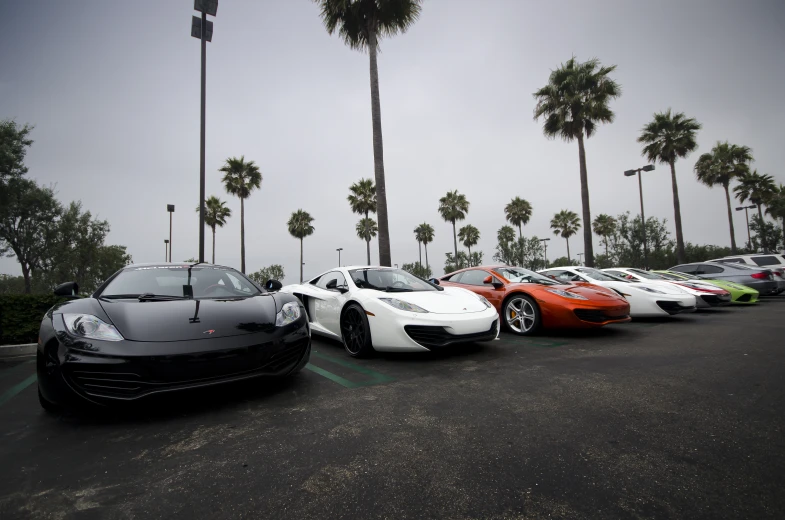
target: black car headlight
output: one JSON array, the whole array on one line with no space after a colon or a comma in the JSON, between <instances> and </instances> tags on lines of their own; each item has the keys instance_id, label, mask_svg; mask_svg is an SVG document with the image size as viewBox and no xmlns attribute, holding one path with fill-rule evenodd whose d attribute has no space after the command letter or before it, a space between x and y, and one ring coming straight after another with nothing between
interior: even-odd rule
<instances>
[{"instance_id":1,"label":"black car headlight","mask_svg":"<svg viewBox=\"0 0 785 520\"><path fill-rule=\"evenodd\" d=\"M108 341L122 341L124 338L114 326L106 323L96 316L87 314L74 314L68 313L62 315L67 331L75 336L92 339Z\"/></svg>"},{"instance_id":2,"label":"black car headlight","mask_svg":"<svg viewBox=\"0 0 785 520\"><path fill-rule=\"evenodd\" d=\"M297 321L301 315L300 305L295 302L290 302L283 305L282 309L277 313L275 325L281 327Z\"/></svg>"}]
</instances>

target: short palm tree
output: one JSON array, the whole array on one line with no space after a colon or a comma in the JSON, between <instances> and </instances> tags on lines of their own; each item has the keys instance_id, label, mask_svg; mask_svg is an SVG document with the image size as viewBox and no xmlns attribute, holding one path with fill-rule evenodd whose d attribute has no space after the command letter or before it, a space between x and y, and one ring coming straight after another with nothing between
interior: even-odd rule
<instances>
[{"instance_id":1,"label":"short palm tree","mask_svg":"<svg viewBox=\"0 0 785 520\"><path fill-rule=\"evenodd\" d=\"M614 217L606 214L600 214L593 220L593 230L598 236L602 237L605 247L605 255L608 256L608 237L612 236L616 231L617 223Z\"/></svg>"},{"instance_id":2,"label":"short palm tree","mask_svg":"<svg viewBox=\"0 0 785 520\"><path fill-rule=\"evenodd\" d=\"M763 214L762 205L767 204L777 193L777 187L772 176L765 174L761 175L756 171L743 174L738 177L739 184L734 189L737 198L743 203L748 200L757 206L760 222L763 222ZM765 252L769 249L764 237L761 233L761 244Z\"/></svg>"},{"instance_id":3,"label":"short palm tree","mask_svg":"<svg viewBox=\"0 0 785 520\"><path fill-rule=\"evenodd\" d=\"M458 257L456 225L456 221L464 220L469 209L470 204L464 195L455 190L447 193L444 197L440 198L438 211L445 222L452 223L454 239L454 251L456 262Z\"/></svg>"},{"instance_id":4,"label":"short palm tree","mask_svg":"<svg viewBox=\"0 0 785 520\"><path fill-rule=\"evenodd\" d=\"M207 226L211 228L212 232L212 263L215 264L215 241L216 227L223 227L226 223L227 218L231 217L231 209L225 206L225 202L214 196L210 196L205 202L205 208L204 221ZM200 213L200 207L196 207L196 212Z\"/></svg>"},{"instance_id":5,"label":"short palm tree","mask_svg":"<svg viewBox=\"0 0 785 520\"><path fill-rule=\"evenodd\" d=\"M299 209L295 212L293 212L287 224L289 233L294 237L300 240L300 283L303 283L303 240L304 238L313 234L314 230L312 223L314 220L308 212Z\"/></svg>"},{"instance_id":6,"label":"short palm tree","mask_svg":"<svg viewBox=\"0 0 785 520\"><path fill-rule=\"evenodd\" d=\"M654 114L654 119L643 127L642 132L637 141L643 144L642 155L652 162L659 162L670 166L671 174L677 246L677 258L679 263L686 263L686 258L682 228L679 198L675 167L675 163L678 158L684 158L697 148L696 133L702 126L694 119L686 117L684 113L672 113L671 108L666 111Z\"/></svg>"},{"instance_id":7,"label":"short palm tree","mask_svg":"<svg viewBox=\"0 0 785 520\"><path fill-rule=\"evenodd\" d=\"M610 101L621 95L621 86L608 76L615 70L615 66L603 67L598 60L594 59L581 63L573 57L550 74L548 84L534 93L537 102L534 113L535 120L544 117L543 132L547 138L561 137L565 141L577 140L579 149L580 180L584 237L585 266L593 267L594 263L589 192L584 138L590 138L596 131L599 123L611 123L614 119L614 115L609 106Z\"/></svg>"},{"instance_id":8,"label":"short palm tree","mask_svg":"<svg viewBox=\"0 0 785 520\"><path fill-rule=\"evenodd\" d=\"M417 241L425 247L426 267L429 267L428 261L427 244L432 242L434 238L434 231L433 227L426 223L422 223L414 230L416 237ZM421 266L422 264L422 258L420 257Z\"/></svg>"},{"instance_id":9,"label":"short palm tree","mask_svg":"<svg viewBox=\"0 0 785 520\"><path fill-rule=\"evenodd\" d=\"M350 194L347 198L351 208L352 212L363 215L365 219L369 219L369 213L375 213L377 210L377 197L375 185L371 179L362 179L350 186ZM366 241L367 253L367 258L370 265L370 240Z\"/></svg>"},{"instance_id":10,"label":"short palm tree","mask_svg":"<svg viewBox=\"0 0 785 520\"><path fill-rule=\"evenodd\" d=\"M515 197L511 202L506 205L504 210L507 221L518 227L519 233L519 239L522 239L522 225L526 224L529 222L532 212L532 206L528 201L519 197ZM523 265L523 258L521 258L521 265Z\"/></svg>"},{"instance_id":11,"label":"short palm tree","mask_svg":"<svg viewBox=\"0 0 785 520\"><path fill-rule=\"evenodd\" d=\"M554 235L558 235L566 239L567 249L567 258L571 263L571 259L569 245L569 238L577 233L581 226L580 220L577 214L569 210L563 210L556 214L555 214L550 223L550 226L553 230Z\"/></svg>"},{"instance_id":12,"label":"short palm tree","mask_svg":"<svg viewBox=\"0 0 785 520\"><path fill-rule=\"evenodd\" d=\"M510 226L504 224L497 232L497 236L498 242L504 244L508 244L515 240L515 236L514 229Z\"/></svg>"},{"instance_id":13,"label":"short palm tree","mask_svg":"<svg viewBox=\"0 0 785 520\"><path fill-rule=\"evenodd\" d=\"M378 227L376 222L370 218L363 218L356 224L356 232L359 238L364 239L368 245L372 238L376 237L378 232ZM371 265L370 250L368 247L367 265Z\"/></svg>"},{"instance_id":14,"label":"short palm tree","mask_svg":"<svg viewBox=\"0 0 785 520\"><path fill-rule=\"evenodd\" d=\"M785 185L780 184L776 191L776 193L768 202L766 210L766 213L775 219L782 219L782 228L783 248L785 248Z\"/></svg>"},{"instance_id":15,"label":"short palm tree","mask_svg":"<svg viewBox=\"0 0 785 520\"><path fill-rule=\"evenodd\" d=\"M262 180L262 175L257 165L252 161L245 162L243 155L239 158L233 157L227 159L224 165L219 171L224 172L223 182L227 193L237 196L241 202L241 272L245 274L245 243L244 220L244 200L248 198L253 190L260 188Z\"/></svg>"},{"instance_id":16,"label":"short palm tree","mask_svg":"<svg viewBox=\"0 0 785 520\"><path fill-rule=\"evenodd\" d=\"M468 257L471 263L471 247L476 245L480 238L480 231L471 224L464 226L458 231L458 237L461 241L464 246L468 248L469 255Z\"/></svg>"},{"instance_id":17,"label":"short palm tree","mask_svg":"<svg viewBox=\"0 0 785 520\"><path fill-rule=\"evenodd\" d=\"M752 153L750 147L730 144L726 141L717 143L710 152L702 154L694 166L694 170L698 181L710 187L720 185L724 188L726 199L732 253L736 254L737 248L733 223L733 211L729 191L730 181L749 171L749 163L753 161Z\"/></svg>"},{"instance_id":18,"label":"short palm tree","mask_svg":"<svg viewBox=\"0 0 785 520\"><path fill-rule=\"evenodd\" d=\"M330 34L337 32L346 45L355 50L368 51L370 62L370 88L371 92L374 169L378 204L380 265L391 266L390 243L383 155L383 144L381 122L378 68L377 63L378 41L382 38L406 32L416 21L420 15L422 0L313 0L321 7L321 17L326 30Z\"/></svg>"}]
</instances>

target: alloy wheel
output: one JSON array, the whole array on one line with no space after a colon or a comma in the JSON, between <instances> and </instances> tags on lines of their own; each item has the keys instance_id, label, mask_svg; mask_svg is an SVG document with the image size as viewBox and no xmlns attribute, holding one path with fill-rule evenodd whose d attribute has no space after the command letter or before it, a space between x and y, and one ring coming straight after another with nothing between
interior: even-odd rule
<instances>
[{"instance_id":1,"label":"alloy wheel","mask_svg":"<svg viewBox=\"0 0 785 520\"><path fill-rule=\"evenodd\" d=\"M527 333L535 326L536 320L536 311L531 303L527 300L523 298L512 298L505 307L505 318L510 329L517 333Z\"/></svg>"},{"instance_id":2,"label":"alloy wheel","mask_svg":"<svg viewBox=\"0 0 785 520\"><path fill-rule=\"evenodd\" d=\"M346 310L341 325L341 330L345 345L348 351L353 354L359 354L362 350L366 342L366 329L363 317L357 309L353 307Z\"/></svg>"}]
</instances>

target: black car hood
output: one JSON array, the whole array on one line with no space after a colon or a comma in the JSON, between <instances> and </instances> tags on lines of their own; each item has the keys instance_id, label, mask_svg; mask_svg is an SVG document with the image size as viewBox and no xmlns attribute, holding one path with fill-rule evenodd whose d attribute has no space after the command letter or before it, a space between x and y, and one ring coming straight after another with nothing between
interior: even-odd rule
<instances>
[{"instance_id":1,"label":"black car hood","mask_svg":"<svg viewBox=\"0 0 785 520\"><path fill-rule=\"evenodd\" d=\"M99 300L101 307L126 340L151 342L160 341L189 341L249 334L273 329L277 312L275 299L269 293L243 299L227 300L204 299L199 300L146 301L142 302L135 300Z\"/></svg>"}]
</instances>

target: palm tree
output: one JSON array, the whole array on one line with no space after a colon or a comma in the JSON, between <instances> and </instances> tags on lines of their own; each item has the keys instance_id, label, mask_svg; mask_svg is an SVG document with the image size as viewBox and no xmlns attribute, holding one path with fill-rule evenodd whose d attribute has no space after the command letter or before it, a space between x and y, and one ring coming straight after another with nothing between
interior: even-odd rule
<instances>
[{"instance_id":1,"label":"palm tree","mask_svg":"<svg viewBox=\"0 0 785 520\"><path fill-rule=\"evenodd\" d=\"M766 212L768 214L776 220L778 218L782 220L783 249L785 246L785 185L780 184L776 191L776 193L768 202Z\"/></svg>"},{"instance_id":2,"label":"palm tree","mask_svg":"<svg viewBox=\"0 0 785 520\"><path fill-rule=\"evenodd\" d=\"M244 200L248 198L253 190L260 188L262 180L262 175L258 167L253 161L245 162L243 155L239 159L235 157L228 158L223 167L218 170L224 173L223 181L227 193L237 196L241 202L241 272L245 275L245 244L244 221Z\"/></svg>"},{"instance_id":3,"label":"palm tree","mask_svg":"<svg viewBox=\"0 0 785 520\"><path fill-rule=\"evenodd\" d=\"M461 241L465 247L467 247L469 254L468 258L471 266L471 247L476 245L478 242L480 237L480 233L478 229L472 225L466 225L461 228L458 232L458 237Z\"/></svg>"},{"instance_id":4,"label":"palm tree","mask_svg":"<svg viewBox=\"0 0 785 520\"><path fill-rule=\"evenodd\" d=\"M554 235L558 235L566 239L568 259L571 263L571 259L569 245L569 238L575 234L576 234L581 225L578 215L574 212L567 210L563 210L556 214L555 214L550 223L550 227L554 230Z\"/></svg>"},{"instance_id":5,"label":"palm tree","mask_svg":"<svg viewBox=\"0 0 785 520\"><path fill-rule=\"evenodd\" d=\"M497 232L497 238L500 243L507 244L515 239L514 229L507 225L503 225Z\"/></svg>"},{"instance_id":6,"label":"palm tree","mask_svg":"<svg viewBox=\"0 0 785 520\"><path fill-rule=\"evenodd\" d=\"M733 223L733 212L729 190L730 181L749 171L749 163L753 161L751 149L746 146L731 145L727 142L719 142L712 148L711 152L702 154L696 163L694 169L698 181L710 187L720 185L724 188L726 199L732 253L736 254L737 248Z\"/></svg>"},{"instance_id":7,"label":"palm tree","mask_svg":"<svg viewBox=\"0 0 785 520\"><path fill-rule=\"evenodd\" d=\"M377 197L375 185L371 179L362 179L349 187L351 193L347 198L351 208L352 212L362 215L367 219L369 218L369 213L377 211ZM366 241L368 263L370 264L370 239Z\"/></svg>"},{"instance_id":8,"label":"palm tree","mask_svg":"<svg viewBox=\"0 0 785 520\"><path fill-rule=\"evenodd\" d=\"M565 141L578 140L579 155L582 213L584 233L585 266L594 267L589 191L584 138L590 138L596 131L598 123L611 123L614 119L614 114L609 107L609 102L621 95L621 86L608 77L616 66L602 67L596 58L580 64L574 57L550 73L549 83L533 94L537 102L534 114L535 121L544 115L543 133L549 138L561 137Z\"/></svg>"},{"instance_id":9,"label":"palm tree","mask_svg":"<svg viewBox=\"0 0 785 520\"><path fill-rule=\"evenodd\" d=\"M504 209L507 221L518 227L519 233L519 239L522 239L522 225L526 224L529 222L532 212L532 206L528 201L519 197L515 197L511 202L506 205ZM523 258L521 258L521 265L523 265Z\"/></svg>"},{"instance_id":10,"label":"palm tree","mask_svg":"<svg viewBox=\"0 0 785 520\"><path fill-rule=\"evenodd\" d=\"M216 227L223 227L226 223L226 219L231 216L231 209L225 206L225 202L214 196L210 196L205 202L205 208L204 221L207 226L211 228L212 232L212 263L215 264L215 239ZM200 207L196 207L196 212L200 213Z\"/></svg>"},{"instance_id":11,"label":"palm tree","mask_svg":"<svg viewBox=\"0 0 785 520\"><path fill-rule=\"evenodd\" d=\"M598 236L602 237L605 247L605 256L608 257L608 237L614 235L617 225L616 219L611 216L606 214L599 214L593 222L593 230Z\"/></svg>"},{"instance_id":12,"label":"palm tree","mask_svg":"<svg viewBox=\"0 0 785 520\"><path fill-rule=\"evenodd\" d=\"M748 200L757 206L760 222L763 224L762 205L768 203L777 193L777 187L772 176L765 174L762 175L755 171L743 174L738 177L739 184L734 188L734 192L742 204ZM765 238L761 232L760 240L764 251L768 251L768 245L765 241Z\"/></svg>"},{"instance_id":13,"label":"palm tree","mask_svg":"<svg viewBox=\"0 0 785 520\"><path fill-rule=\"evenodd\" d=\"M293 212L287 224L289 233L294 237L300 240L300 284L303 280L303 239L314 233L314 226L311 224L314 220L308 212L299 209L295 212Z\"/></svg>"},{"instance_id":14,"label":"palm tree","mask_svg":"<svg viewBox=\"0 0 785 520\"><path fill-rule=\"evenodd\" d=\"M452 222L454 238L454 250L456 262L458 257L457 238L455 223L459 220L464 220L469 209L470 204L464 195L455 190L447 193L444 197L440 198L438 211L445 222Z\"/></svg>"},{"instance_id":15,"label":"palm tree","mask_svg":"<svg viewBox=\"0 0 785 520\"><path fill-rule=\"evenodd\" d=\"M369 243L371 239L377 236L378 230L377 222L370 218L363 218L356 224L356 230L358 237ZM367 265L371 265L370 253L370 249L368 249Z\"/></svg>"},{"instance_id":16,"label":"palm tree","mask_svg":"<svg viewBox=\"0 0 785 520\"><path fill-rule=\"evenodd\" d=\"M426 223L421 223L415 230L416 235L418 242L423 244L425 248L426 263L426 267L429 267L428 261L427 244L432 242L434 238L434 231L433 227Z\"/></svg>"},{"instance_id":17,"label":"palm tree","mask_svg":"<svg viewBox=\"0 0 785 520\"><path fill-rule=\"evenodd\" d=\"M643 127L642 132L637 141L645 145L642 150L642 155L652 162L659 162L670 166L671 174L677 246L677 258L679 263L686 263L678 190L675 167L676 158L683 158L697 148L696 133L702 127L694 118L687 118L684 113L672 113L669 108L666 112L654 113L654 119Z\"/></svg>"},{"instance_id":18,"label":"palm tree","mask_svg":"<svg viewBox=\"0 0 785 520\"><path fill-rule=\"evenodd\" d=\"M321 18L328 33L332 35L335 31L351 49L363 51L367 50L370 58L370 80L373 140L374 168L378 206L379 230L379 245L380 265L391 266L390 243L383 155L383 144L381 122L379 85L377 61L378 42L381 37L391 37L399 33L403 33L413 25L420 15L422 0L314 0L321 7Z\"/></svg>"}]
</instances>

